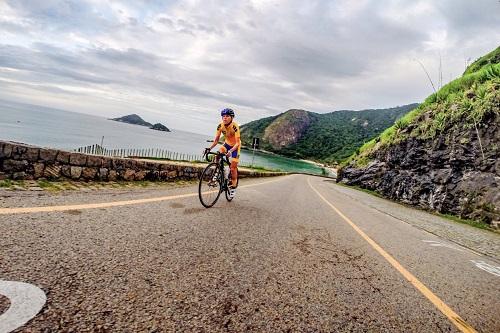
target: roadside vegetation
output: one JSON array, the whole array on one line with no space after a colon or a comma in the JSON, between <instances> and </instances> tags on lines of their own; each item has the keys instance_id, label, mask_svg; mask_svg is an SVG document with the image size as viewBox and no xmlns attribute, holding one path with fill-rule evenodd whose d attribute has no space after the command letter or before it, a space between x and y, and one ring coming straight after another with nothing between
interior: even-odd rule
<instances>
[{"instance_id":1,"label":"roadside vegetation","mask_svg":"<svg viewBox=\"0 0 500 333\"><path fill-rule=\"evenodd\" d=\"M432 139L445 130L456 129L470 129L479 127L482 120L492 115L491 113L500 114L500 47L476 61L468 67L463 76L448 83L435 93L429 96L420 106L399 119L394 125L388 128L376 138L366 143L340 166L344 166L352 162L357 166L362 167L367 165L371 160L370 156L376 150L389 145L402 142L410 138L424 139Z\"/></svg>"},{"instance_id":2,"label":"roadside vegetation","mask_svg":"<svg viewBox=\"0 0 500 333\"><path fill-rule=\"evenodd\" d=\"M165 182L151 181L117 181L111 182L99 181L83 182L64 180L50 180L40 179L42 180L30 181L2 180L0 182L0 189L14 191L18 190L23 191L29 190L46 191L55 193L70 190L88 191L102 189L138 188L164 187L191 185L197 182L197 180L181 180Z\"/></svg>"},{"instance_id":3,"label":"roadside vegetation","mask_svg":"<svg viewBox=\"0 0 500 333\"><path fill-rule=\"evenodd\" d=\"M397 202L398 204L409 208L414 209L422 210L434 215L441 217L450 221L456 222L469 225L478 228L498 233L500 233L500 231L492 227L488 224L483 222L470 219L466 219L458 217L454 215L441 213L407 204L399 202ZM378 192L354 185L348 185L341 183L337 183L337 185L351 189L355 189L362 192L372 195L376 197L389 200L379 193Z\"/></svg>"}]
</instances>

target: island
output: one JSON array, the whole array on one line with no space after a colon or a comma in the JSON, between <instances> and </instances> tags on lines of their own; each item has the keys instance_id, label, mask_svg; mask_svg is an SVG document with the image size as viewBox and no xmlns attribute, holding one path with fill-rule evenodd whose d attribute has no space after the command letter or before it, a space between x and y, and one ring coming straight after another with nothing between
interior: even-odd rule
<instances>
[{"instance_id":1,"label":"island","mask_svg":"<svg viewBox=\"0 0 500 333\"><path fill-rule=\"evenodd\" d=\"M155 124L151 127L149 128L160 131L170 132L170 130L164 125L160 123L157 123Z\"/></svg>"},{"instance_id":2,"label":"island","mask_svg":"<svg viewBox=\"0 0 500 333\"><path fill-rule=\"evenodd\" d=\"M170 132L170 130L164 125L160 123L152 124L142 119L139 115L135 114L130 114L132 115L128 115L121 117L108 119L115 121L122 122L135 125L146 126L151 129L168 132Z\"/></svg>"}]
</instances>

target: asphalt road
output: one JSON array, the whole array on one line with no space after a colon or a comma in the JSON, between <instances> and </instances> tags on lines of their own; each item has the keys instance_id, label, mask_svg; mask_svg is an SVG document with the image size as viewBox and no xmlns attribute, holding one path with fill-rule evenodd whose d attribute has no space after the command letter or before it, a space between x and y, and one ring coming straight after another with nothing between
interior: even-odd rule
<instances>
[{"instance_id":1,"label":"asphalt road","mask_svg":"<svg viewBox=\"0 0 500 333\"><path fill-rule=\"evenodd\" d=\"M382 199L339 186L324 178L295 175L278 178L243 180L233 201L228 203L223 196L213 208L205 209L199 204L195 186L161 189L96 191L89 193L69 192L62 195L40 194L7 195L0 199L0 281L22 282L38 287L45 293L46 299L38 298L44 305L35 317L14 332L460 332L500 332L500 265L495 256L485 255L461 246L456 240L443 238L417 227L400 216L411 218L413 210L397 205L376 209ZM18 300L2 291L0 282L0 332L9 330L6 325L16 325L12 307ZM466 226L465 232L472 237L481 237L483 231ZM488 233L488 243L500 244L500 235ZM24 308L36 307L36 301ZM43 211L39 206L52 206Z\"/></svg>"}]
</instances>

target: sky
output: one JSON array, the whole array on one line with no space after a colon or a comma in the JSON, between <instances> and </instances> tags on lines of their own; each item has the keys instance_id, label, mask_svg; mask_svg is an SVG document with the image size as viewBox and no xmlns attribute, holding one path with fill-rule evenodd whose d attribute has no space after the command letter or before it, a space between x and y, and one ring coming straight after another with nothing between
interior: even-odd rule
<instances>
[{"instance_id":1,"label":"sky","mask_svg":"<svg viewBox=\"0 0 500 333\"><path fill-rule=\"evenodd\" d=\"M205 0L167 1L151 0L23 0L0 0L0 100L13 101L114 118L135 112L151 123L161 122L171 128L212 135L219 120L219 109L232 107L240 124L281 113L293 108L322 113L345 109L354 110L392 107L422 101L434 91L421 65L428 71L435 86L445 83L462 75L466 64L500 46L500 1L496 0L398 0L329 0L297 0L281 1L265 0L231 1Z\"/></svg>"}]
</instances>

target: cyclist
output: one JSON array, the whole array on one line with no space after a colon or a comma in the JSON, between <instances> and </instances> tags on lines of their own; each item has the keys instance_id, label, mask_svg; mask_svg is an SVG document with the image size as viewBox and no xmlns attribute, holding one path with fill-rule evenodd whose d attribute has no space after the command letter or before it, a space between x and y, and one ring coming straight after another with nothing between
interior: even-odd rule
<instances>
[{"instance_id":1,"label":"cyclist","mask_svg":"<svg viewBox=\"0 0 500 333\"><path fill-rule=\"evenodd\" d=\"M229 186L230 190L230 196L234 197L237 185L238 173L237 168L239 160L241 145L239 126L234 120L235 115L233 110L229 108L226 108L221 111L222 122L218 125L215 138L212 144L206 151L209 151L217 145L222 133L224 136L224 143L219 150L221 153L225 153L230 160L231 178Z\"/></svg>"}]
</instances>

